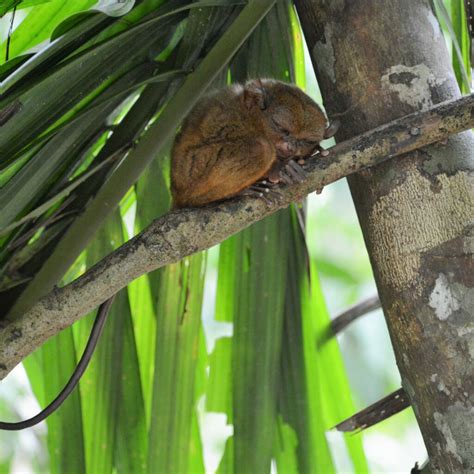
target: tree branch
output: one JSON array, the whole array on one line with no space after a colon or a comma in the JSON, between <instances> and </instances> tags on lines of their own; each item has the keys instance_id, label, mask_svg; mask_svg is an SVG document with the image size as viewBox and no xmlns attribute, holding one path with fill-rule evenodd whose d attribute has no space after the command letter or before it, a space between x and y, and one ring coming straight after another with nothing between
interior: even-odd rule
<instances>
[{"instance_id":1,"label":"tree branch","mask_svg":"<svg viewBox=\"0 0 474 474\"><path fill-rule=\"evenodd\" d=\"M281 188L281 200L270 207L260 200L247 197L235 199L201 208L173 211L156 220L142 232L106 257L73 282L62 288L57 288L43 298L31 309L14 321L10 322L0 333L0 379L4 378L19 362L51 337L72 324L138 277L196 252L210 248L234 234L308 194L346 176L394 157L444 139L450 135L474 127L474 94L457 100L440 104L429 110L409 115L335 146L327 157L317 157L308 163L307 178L304 182Z\"/></svg>"},{"instance_id":2,"label":"tree branch","mask_svg":"<svg viewBox=\"0 0 474 474\"><path fill-rule=\"evenodd\" d=\"M352 306L334 318L320 336L320 344L323 344L330 340L345 329L346 327L357 319L381 307L381 303L378 294L377 294Z\"/></svg>"},{"instance_id":3,"label":"tree branch","mask_svg":"<svg viewBox=\"0 0 474 474\"><path fill-rule=\"evenodd\" d=\"M333 427L339 431L346 432L360 431L372 426L402 411L406 408L410 406L410 402L404 389L401 388L392 393L361 411Z\"/></svg>"},{"instance_id":4,"label":"tree branch","mask_svg":"<svg viewBox=\"0 0 474 474\"><path fill-rule=\"evenodd\" d=\"M365 315L381 307L381 303L378 294L377 294L365 300L360 302L346 310L333 319L331 323L330 330L333 336L343 331L347 326L360 317Z\"/></svg>"}]
</instances>

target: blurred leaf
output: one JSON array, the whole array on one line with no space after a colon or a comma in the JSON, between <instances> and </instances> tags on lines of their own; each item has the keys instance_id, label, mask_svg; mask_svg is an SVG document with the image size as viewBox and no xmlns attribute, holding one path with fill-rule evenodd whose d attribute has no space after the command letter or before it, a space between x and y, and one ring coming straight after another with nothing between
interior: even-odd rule
<instances>
[{"instance_id":1,"label":"blurred leaf","mask_svg":"<svg viewBox=\"0 0 474 474\"><path fill-rule=\"evenodd\" d=\"M48 430L48 444L51 472L59 474L66 472L85 472L85 459L81 413L81 402L79 392L76 388L55 414L47 418ZM72 374L77 364L74 342L71 327L67 329L49 341L41 348L43 361L42 374L44 380L45 396L48 405L58 394Z\"/></svg>"},{"instance_id":2,"label":"blurred leaf","mask_svg":"<svg viewBox=\"0 0 474 474\"><path fill-rule=\"evenodd\" d=\"M307 316L307 325L304 330L309 350L313 351L317 346L317 355L314 359L317 363L322 397L320 406L323 417L323 427L327 431L340 421L355 413L355 407L352 400L351 391L336 337L323 344L320 343L330 322L330 318L326 308L315 266L312 263L312 281L311 290L313 306ZM369 472L362 445L362 439L360 435L345 436L346 443L354 468L354 472ZM318 317L314 317L316 313Z\"/></svg>"},{"instance_id":3,"label":"blurred leaf","mask_svg":"<svg viewBox=\"0 0 474 474\"><path fill-rule=\"evenodd\" d=\"M10 50L10 57L14 57L25 52L29 49L50 37L51 33L58 24L73 13L87 9L94 4L97 0L76 0L72 2L65 0L51 0L33 7L29 12L26 17L14 31L11 39ZM0 44L0 62L5 56L5 51L6 41ZM0 14L2 14L2 10L0 6Z\"/></svg>"},{"instance_id":4,"label":"blurred leaf","mask_svg":"<svg viewBox=\"0 0 474 474\"><path fill-rule=\"evenodd\" d=\"M296 474L300 472L307 472L298 470L298 460L296 455L298 444L298 438L294 430L279 417L277 423L277 433L275 437L275 445L274 449L275 455L275 460L278 470L287 474Z\"/></svg>"},{"instance_id":5,"label":"blurred leaf","mask_svg":"<svg viewBox=\"0 0 474 474\"><path fill-rule=\"evenodd\" d=\"M289 450L289 446L283 444L282 448L288 452L276 454L279 470L295 457L299 472L319 472L330 473L335 471L324 434L325 430L322 402L320 393L322 381L318 367L330 367L320 365L311 334L314 333L311 326L311 318L317 319L321 316L313 302L317 296L311 292L304 238L298 222L296 211L293 211L288 226L292 230L288 250L288 277L286 286L284 332L281 362L281 377L279 391L279 408L282 418L279 429L289 436L285 424L292 428L298 442L294 454ZM311 279L315 280L315 275L311 275ZM291 436L286 443L291 442Z\"/></svg>"},{"instance_id":6,"label":"blurred leaf","mask_svg":"<svg viewBox=\"0 0 474 474\"><path fill-rule=\"evenodd\" d=\"M155 361L155 348L157 331L156 327L157 321L157 296L160 288L161 276L166 269L161 269L144 276L129 286L129 294L133 297L132 312L134 316L134 321L143 387L146 404L147 420L151 418ZM159 160L154 160L150 165L146 173L142 175L136 184L135 189L137 198L136 219L135 227L138 232L147 226L156 218L166 213L170 206L170 194L164 178L168 170L167 161L163 155Z\"/></svg>"},{"instance_id":7,"label":"blurred leaf","mask_svg":"<svg viewBox=\"0 0 474 474\"><path fill-rule=\"evenodd\" d=\"M288 215L285 211L281 211L235 236L236 242L235 262L231 271L237 274L235 293L233 361L234 386L233 391L234 449L234 470L240 472L269 472L273 444L276 433L276 415L278 372L282 339L284 302L286 275L287 253L281 251L288 247L288 232L289 226Z\"/></svg>"},{"instance_id":8,"label":"blurred leaf","mask_svg":"<svg viewBox=\"0 0 474 474\"><path fill-rule=\"evenodd\" d=\"M471 77L472 73L470 56L471 38L466 17L467 13L465 9L466 4L464 0L452 0L451 5L451 12L452 24L456 37L457 42L453 42L453 48L456 50L452 57L453 65L457 80L462 92L466 94L471 92Z\"/></svg>"},{"instance_id":9,"label":"blurred leaf","mask_svg":"<svg viewBox=\"0 0 474 474\"><path fill-rule=\"evenodd\" d=\"M444 4L443 0L435 0L438 14L442 19L449 33L452 42L454 54L452 56L453 67L460 87L463 91L470 92L470 77L469 40L469 36L467 28L467 23L465 17L463 0L452 0L452 19Z\"/></svg>"},{"instance_id":10,"label":"blurred leaf","mask_svg":"<svg viewBox=\"0 0 474 474\"><path fill-rule=\"evenodd\" d=\"M209 361L209 378L206 390L206 411L211 412L220 412L227 415L227 424L233 424L232 395L233 380L232 373L232 349L233 339L229 337L222 337L217 340ZM219 283L227 281L227 276L230 275L229 264L219 261ZM220 308L219 304L220 296L219 290L217 293L218 299L216 303L216 308ZM230 315L233 315L232 308L228 308ZM225 243L221 248L227 246ZM236 239L232 239L234 244Z\"/></svg>"},{"instance_id":11,"label":"blurred leaf","mask_svg":"<svg viewBox=\"0 0 474 474\"><path fill-rule=\"evenodd\" d=\"M34 55L32 54L25 54L14 58L6 62L0 66L0 93L4 92L3 91L3 85L2 81L9 75L14 71L19 68L22 64L31 58Z\"/></svg>"},{"instance_id":12,"label":"blurred leaf","mask_svg":"<svg viewBox=\"0 0 474 474\"><path fill-rule=\"evenodd\" d=\"M320 274L323 274L327 277L334 278L338 280L343 282L348 285L356 285L359 281L356 275L352 274L350 269L344 267L337 262L330 258L318 257L318 269Z\"/></svg>"},{"instance_id":13,"label":"blurred leaf","mask_svg":"<svg viewBox=\"0 0 474 474\"><path fill-rule=\"evenodd\" d=\"M104 474L112 472L114 464L119 472L146 472L146 451L147 445L145 415L137 354L127 292L121 292L112 306L104 332L90 365L81 382L80 388L83 411L87 472ZM117 244L122 242L123 234L119 212L116 212L87 251L88 265L94 263L110 251L113 243ZM90 331L90 320L81 320L75 327L75 335L78 340L86 340Z\"/></svg>"},{"instance_id":14,"label":"blurred leaf","mask_svg":"<svg viewBox=\"0 0 474 474\"><path fill-rule=\"evenodd\" d=\"M15 8L18 10L25 8L28 8L34 6L52 1L53 0L2 0L0 3L0 18L6 13L13 10Z\"/></svg>"},{"instance_id":15,"label":"blurred leaf","mask_svg":"<svg viewBox=\"0 0 474 474\"><path fill-rule=\"evenodd\" d=\"M191 436L191 421L196 408L195 389L195 379L199 350L201 308L203 291L203 272L206 258L202 253L184 259L180 263L167 266L161 276L158 296L155 370L149 444L148 469L153 473L188 472Z\"/></svg>"},{"instance_id":16,"label":"blurred leaf","mask_svg":"<svg viewBox=\"0 0 474 474\"><path fill-rule=\"evenodd\" d=\"M94 5L94 10L102 11L104 13L110 16L117 17L122 16L128 13L133 7L135 3L135 0L99 0L98 4Z\"/></svg>"},{"instance_id":17,"label":"blurred leaf","mask_svg":"<svg viewBox=\"0 0 474 474\"><path fill-rule=\"evenodd\" d=\"M67 19L57 27L61 29L64 24L64 35L60 39L53 42L35 54L29 56L28 60L18 70L6 77L0 85L0 89L1 97L10 89L26 78L29 80L28 85L30 87L41 79L41 73L46 72L61 60L81 46L103 28L112 23L112 20L105 15L91 12L86 12ZM20 56L5 63L2 67L6 67L13 62L25 56ZM69 22L73 22L69 29L65 27ZM81 21L73 21L78 15Z\"/></svg>"}]
</instances>

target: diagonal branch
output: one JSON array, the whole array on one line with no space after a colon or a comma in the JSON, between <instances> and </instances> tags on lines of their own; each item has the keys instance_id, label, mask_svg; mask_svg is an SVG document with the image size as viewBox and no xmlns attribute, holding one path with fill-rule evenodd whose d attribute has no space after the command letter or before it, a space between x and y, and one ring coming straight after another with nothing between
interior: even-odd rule
<instances>
[{"instance_id":1,"label":"diagonal branch","mask_svg":"<svg viewBox=\"0 0 474 474\"><path fill-rule=\"evenodd\" d=\"M351 307L333 319L331 323L330 332L335 335L341 332L350 324L360 317L365 315L381 307L381 303L378 294L377 294Z\"/></svg>"},{"instance_id":2,"label":"diagonal branch","mask_svg":"<svg viewBox=\"0 0 474 474\"><path fill-rule=\"evenodd\" d=\"M450 135L474 127L474 94L457 100L440 104L427 111L419 112L402 118L337 145L327 157L318 157L308 164L307 179L302 183L281 188L281 200L276 204L269 206L255 198L245 197L211 205L203 208L174 211L156 220L142 232L100 261L79 278L63 288L57 288L43 298L31 309L3 329L0 334L0 379L4 378L14 366L48 339L92 310L139 276L179 260L193 253L210 248L232 235L310 193L346 176L394 157L444 139Z\"/></svg>"},{"instance_id":3,"label":"diagonal branch","mask_svg":"<svg viewBox=\"0 0 474 474\"><path fill-rule=\"evenodd\" d=\"M401 388L361 411L336 425L335 427L338 431L347 432L360 431L372 426L400 412L411 405L404 388Z\"/></svg>"},{"instance_id":4,"label":"diagonal branch","mask_svg":"<svg viewBox=\"0 0 474 474\"><path fill-rule=\"evenodd\" d=\"M381 307L381 303L378 294L364 300L349 308L334 318L321 335L320 339L320 343L323 344L330 340L335 336L343 331L349 325L357 319Z\"/></svg>"}]
</instances>

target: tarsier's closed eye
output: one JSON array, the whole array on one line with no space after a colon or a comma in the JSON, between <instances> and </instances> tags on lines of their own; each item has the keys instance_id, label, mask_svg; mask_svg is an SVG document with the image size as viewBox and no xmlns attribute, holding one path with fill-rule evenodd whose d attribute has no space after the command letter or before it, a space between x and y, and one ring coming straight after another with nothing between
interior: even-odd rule
<instances>
[{"instance_id":1,"label":"tarsier's closed eye","mask_svg":"<svg viewBox=\"0 0 474 474\"><path fill-rule=\"evenodd\" d=\"M287 136L291 133L273 117L272 120L273 124L283 135Z\"/></svg>"}]
</instances>

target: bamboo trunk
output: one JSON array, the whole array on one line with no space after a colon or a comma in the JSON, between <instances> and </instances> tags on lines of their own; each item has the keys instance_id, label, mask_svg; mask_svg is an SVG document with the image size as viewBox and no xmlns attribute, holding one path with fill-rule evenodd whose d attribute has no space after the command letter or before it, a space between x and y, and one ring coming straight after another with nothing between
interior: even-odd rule
<instances>
[{"instance_id":1,"label":"bamboo trunk","mask_svg":"<svg viewBox=\"0 0 474 474\"><path fill-rule=\"evenodd\" d=\"M430 457L430 469L435 472L472 472L474 468L474 315L473 228L473 181L474 141L471 131L450 137L447 145L427 147L348 178L368 250L404 387L410 398ZM337 140L343 140L401 116L460 95L453 73L443 36L429 0L296 0L298 11L329 115L347 110Z\"/></svg>"}]
</instances>

